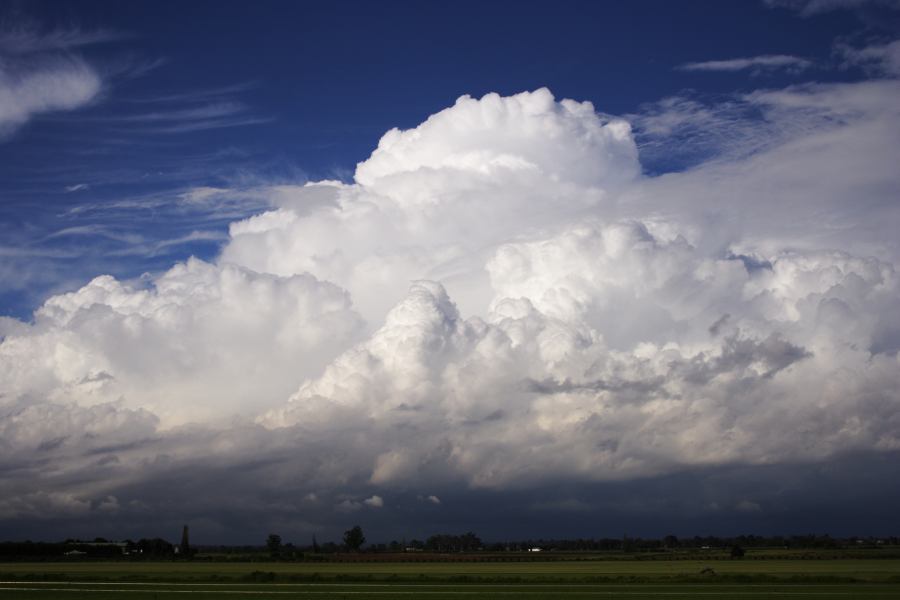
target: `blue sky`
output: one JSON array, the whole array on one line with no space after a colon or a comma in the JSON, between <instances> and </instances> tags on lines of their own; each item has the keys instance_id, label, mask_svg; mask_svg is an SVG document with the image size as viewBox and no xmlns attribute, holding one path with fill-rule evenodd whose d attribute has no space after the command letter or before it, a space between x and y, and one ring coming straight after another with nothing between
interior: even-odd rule
<instances>
[{"instance_id":1,"label":"blue sky","mask_svg":"<svg viewBox=\"0 0 900 600\"><path fill-rule=\"evenodd\" d=\"M892 0L827 0L574 2L13 2L0 0L0 538L153 537L189 521L198 540L253 543L272 530L290 541L327 540L359 521L372 541L475 529L487 540L521 537L761 533L894 534L900 443L900 240L900 34L900 4Z\"/></svg>"}]
</instances>

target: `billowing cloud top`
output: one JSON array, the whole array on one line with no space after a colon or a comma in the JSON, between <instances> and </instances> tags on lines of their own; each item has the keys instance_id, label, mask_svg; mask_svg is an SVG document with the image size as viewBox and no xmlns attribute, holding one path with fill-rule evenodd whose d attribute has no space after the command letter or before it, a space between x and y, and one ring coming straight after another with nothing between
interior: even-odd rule
<instances>
[{"instance_id":1,"label":"billowing cloud top","mask_svg":"<svg viewBox=\"0 0 900 600\"><path fill-rule=\"evenodd\" d=\"M506 97L462 98L413 130L387 132L370 158L357 166L355 183L321 182L273 192L273 209L231 225L229 240L215 264L192 259L159 276L131 283L100 276L79 290L47 299L30 324L4 320L0 352L0 462L41 476L4 479L10 498L0 505L0 518L37 513L53 502L70 510L144 510L124 502L139 478L171 480L202 465L274 464L263 486L298 485L297 502L330 502L339 510L390 510L390 490L411 488L437 510L435 491L451 482L487 489L523 488L553 481L604 481L667 473L696 466L817 460L856 450L883 451L900 449L900 326L896 246L882 233L898 221L895 205L878 200L897 191L896 173L876 161L867 165L862 184L874 192L853 224L840 221L853 176L832 187L836 173L821 172L811 194L795 188L789 203L779 196L810 167L836 161L863 136L872 143L896 138L896 109L879 100L894 94L894 82L877 82L866 88L820 86L749 98L773 118L815 117L824 105L851 104L855 111L746 159L655 179L642 178L630 125L598 114L590 103L556 101L547 89ZM785 223L785 215L808 215L798 226Z\"/></svg>"},{"instance_id":2,"label":"billowing cloud top","mask_svg":"<svg viewBox=\"0 0 900 600\"><path fill-rule=\"evenodd\" d=\"M392 191L389 181L398 180L411 173L422 172L429 175L442 170L491 177L506 171L518 172L526 177L531 174L552 180L587 185L610 186L633 178L638 172L637 155L628 124L623 121L606 122L599 118L590 102L555 101L550 91L546 88L505 98L491 93L478 100L465 96L459 98L454 106L432 116L417 128L408 131L392 130L383 136L371 157L358 165L355 176L357 182L368 189ZM423 193L409 193L408 200L422 199Z\"/></svg>"}]
</instances>

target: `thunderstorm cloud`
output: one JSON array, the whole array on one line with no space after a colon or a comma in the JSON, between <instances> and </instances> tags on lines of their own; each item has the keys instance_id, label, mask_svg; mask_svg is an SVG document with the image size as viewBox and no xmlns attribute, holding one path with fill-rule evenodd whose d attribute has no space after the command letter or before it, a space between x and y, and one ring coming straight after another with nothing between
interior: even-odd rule
<instances>
[{"instance_id":1,"label":"thunderstorm cloud","mask_svg":"<svg viewBox=\"0 0 900 600\"><path fill-rule=\"evenodd\" d=\"M654 178L644 173L638 147L669 136L603 113L590 103L556 99L547 88L509 96L463 97L411 130L388 130L350 182L322 181L271 189L267 211L231 223L227 242L213 262L192 258L158 275L125 282L103 274L74 292L48 297L29 322L0 319L0 481L8 492L0 504L0 519L39 519L48 513L75 518L104 514L139 520L180 513L172 507L189 501L195 514L237 514L251 504L272 514L385 514L409 499L411 511L449 511L460 492L510 494L561 486L619 485L723 467L773 469L866 453L883 456L900 449L900 300L896 156L900 137L900 83L888 77L859 83L798 86L749 94L739 101L766 115L767 126L739 141L755 150ZM0 116L0 135L39 111L64 106L47 93L50 78L77 91L69 104L88 101L100 85L83 66L73 62L48 64L29 74L0 74L0 93L14 99ZM542 497L534 491L533 505L579 513L585 500ZM726 504L752 516L772 503L738 494ZM703 126L666 111L684 102L654 108L654 117L695 129ZM300 532L315 529L301 518L290 525ZM853 57L871 62L882 56L874 50Z\"/></svg>"}]
</instances>

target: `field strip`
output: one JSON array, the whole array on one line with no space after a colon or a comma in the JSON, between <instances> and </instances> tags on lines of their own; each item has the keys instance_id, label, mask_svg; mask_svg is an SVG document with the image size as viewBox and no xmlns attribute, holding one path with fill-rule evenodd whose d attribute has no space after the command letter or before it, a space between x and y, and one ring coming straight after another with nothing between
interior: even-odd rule
<instances>
[{"instance_id":1,"label":"field strip","mask_svg":"<svg viewBox=\"0 0 900 600\"><path fill-rule=\"evenodd\" d=\"M480 595L484 593L474 590L426 590L404 591L397 590L337 591L311 590L307 591L257 590L186 590L182 589L170 590L122 588L92 588L0 587L0 591L26 591L75 593L94 592L106 593L163 594L197 594L294 595L312 594L323 595ZM722 592L660 591L659 592L610 590L580 591L563 592L568 596L655 596L659 597L684 596L722 596ZM736 591L734 595L747 596L854 596L857 592L787 591L754 591L748 592ZM494 591L492 595L521 595L523 591Z\"/></svg>"},{"instance_id":2,"label":"field strip","mask_svg":"<svg viewBox=\"0 0 900 600\"><path fill-rule=\"evenodd\" d=\"M397 588L438 587L454 585L469 588L625 588L639 587L645 589L675 586L697 588L781 588L790 587L807 588L844 586L851 585L856 589L870 587L892 587L896 584L878 582L834 583L802 583L792 582L754 583L699 583L695 582L633 583L566 583L562 582L506 583L484 583L449 581L436 581L431 583L381 582L293 582L289 583L244 581L222 582L167 582L145 581L138 582L128 581L51 581L11 580L0 581L0 585L27 585L114 586L219 587L261 586L272 587L386 587Z\"/></svg>"}]
</instances>

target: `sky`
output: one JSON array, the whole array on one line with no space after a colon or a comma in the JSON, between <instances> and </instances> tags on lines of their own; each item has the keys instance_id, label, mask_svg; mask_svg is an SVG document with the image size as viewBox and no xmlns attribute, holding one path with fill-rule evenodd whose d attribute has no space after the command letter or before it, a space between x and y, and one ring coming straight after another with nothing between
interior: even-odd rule
<instances>
[{"instance_id":1,"label":"sky","mask_svg":"<svg viewBox=\"0 0 900 600\"><path fill-rule=\"evenodd\" d=\"M492 541L533 538L762 534L898 535L894 508L900 500L900 240L900 3L892 0L778 0L727 2L257 2L1 2L0 7L0 539L177 537L186 522L196 543L262 543L272 531L297 544L334 539L357 523L373 543L472 530Z\"/></svg>"}]
</instances>

